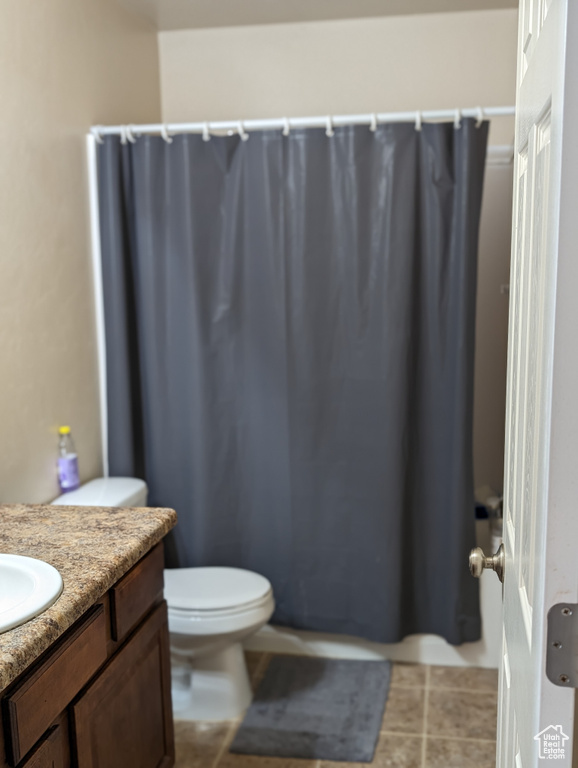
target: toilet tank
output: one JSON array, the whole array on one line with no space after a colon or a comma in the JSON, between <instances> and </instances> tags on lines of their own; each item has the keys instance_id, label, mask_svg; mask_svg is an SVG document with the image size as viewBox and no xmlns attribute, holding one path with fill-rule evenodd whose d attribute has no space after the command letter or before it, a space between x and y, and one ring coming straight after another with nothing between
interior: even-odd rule
<instances>
[{"instance_id":1,"label":"toilet tank","mask_svg":"<svg viewBox=\"0 0 578 768\"><path fill-rule=\"evenodd\" d=\"M95 479L81 486L77 490L65 493L54 500L51 504L60 505L118 507L142 507L147 506L147 497L148 491L146 483L142 479L119 477L108 477Z\"/></svg>"}]
</instances>

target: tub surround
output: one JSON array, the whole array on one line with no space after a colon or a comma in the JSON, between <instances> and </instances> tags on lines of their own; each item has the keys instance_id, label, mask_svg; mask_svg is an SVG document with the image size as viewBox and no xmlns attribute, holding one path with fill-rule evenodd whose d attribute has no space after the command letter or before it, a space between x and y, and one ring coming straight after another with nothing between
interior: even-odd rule
<instances>
[{"instance_id":1,"label":"tub surround","mask_svg":"<svg viewBox=\"0 0 578 768\"><path fill-rule=\"evenodd\" d=\"M19 676L173 528L176 523L176 514L172 509L156 508L109 508L32 505L0 505L0 551L9 554L25 555L43 560L54 566L62 575L64 586L62 594L52 606L39 616L20 626L0 635L0 692Z\"/></svg>"}]
</instances>

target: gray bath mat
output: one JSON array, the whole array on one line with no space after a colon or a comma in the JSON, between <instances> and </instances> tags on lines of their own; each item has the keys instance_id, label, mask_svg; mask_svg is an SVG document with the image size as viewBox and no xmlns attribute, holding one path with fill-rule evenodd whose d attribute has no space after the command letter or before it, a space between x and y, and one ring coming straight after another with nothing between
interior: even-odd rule
<instances>
[{"instance_id":1,"label":"gray bath mat","mask_svg":"<svg viewBox=\"0 0 578 768\"><path fill-rule=\"evenodd\" d=\"M391 663L387 661L364 661L342 660L297 656L274 656L230 748L231 752L254 755L353 762L371 762L375 751L390 683Z\"/></svg>"}]
</instances>

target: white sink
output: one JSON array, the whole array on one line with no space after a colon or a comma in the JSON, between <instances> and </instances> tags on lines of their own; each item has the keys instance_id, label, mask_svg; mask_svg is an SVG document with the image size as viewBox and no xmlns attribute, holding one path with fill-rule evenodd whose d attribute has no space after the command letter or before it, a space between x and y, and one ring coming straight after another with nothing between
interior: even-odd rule
<instances>
[{"instance_id":1,"label":"white sink","mask_svg":"<svg viewBox=\"0 0 578 768\"><path fill-rule=\"evenodd\" d=\"M0 554L0 633L7 631L22 624L39 615L54 603L62 592L63 584L61 575L54 567L43 561L29 557L7 554Z\"/></svg>"}]
</instances>

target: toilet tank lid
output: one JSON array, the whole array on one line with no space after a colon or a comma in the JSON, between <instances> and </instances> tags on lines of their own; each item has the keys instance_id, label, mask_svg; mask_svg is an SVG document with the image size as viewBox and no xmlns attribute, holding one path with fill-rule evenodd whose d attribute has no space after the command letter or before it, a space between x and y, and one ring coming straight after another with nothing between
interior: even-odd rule
<instances>
[{"instance_id":1,"label":"toilet tank lid","mask_svg":"<svg viewBox=\"0 0 578 768\"><path fill-rule=\"evenodd\" d=\"M269 594L272 589L270 582L263 576L247 570L227 567L194 567L170 569L164 571L165 590L164 595L170 608L199 611L225 609L239 607L260 599Z\"/></svg>"},{"instance_id":2,"label":"toilet tank lid","mask_svg":"<svg viewBox=\"0 0 578 768\"><path fill-rule=\"evenodd\" d=\"M123 477L110 477L108 478L99 478L86 483L76 490L65 493L54 500L51 504L60 505L91 506L116 507L142 505L146 502L146 495L147 487L145 482L140 479Z\"/></svg>"}]
</instances>

